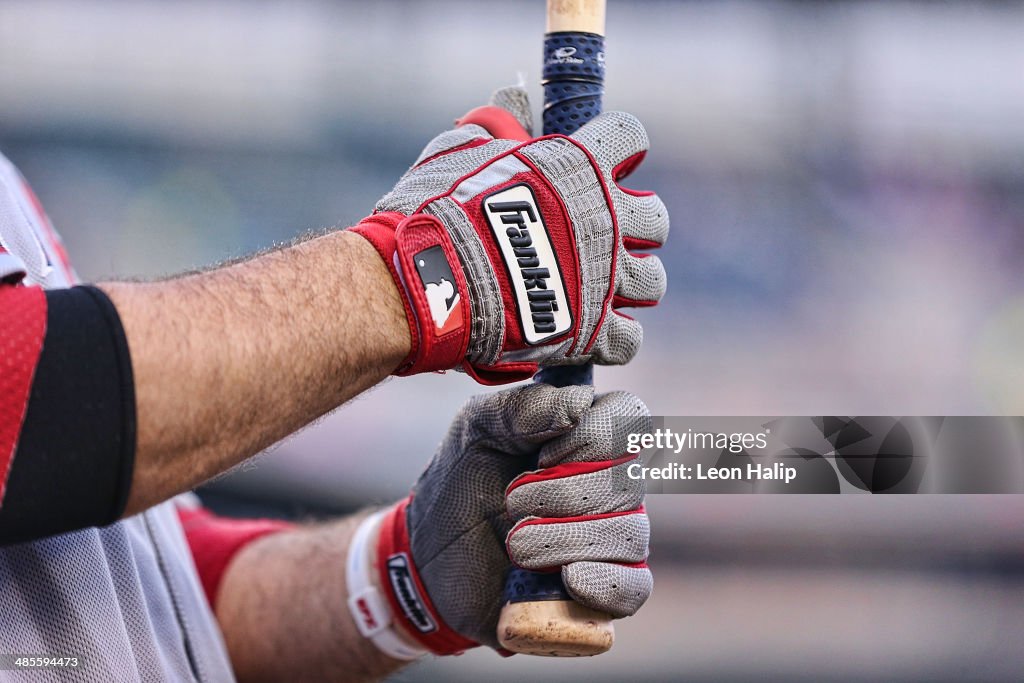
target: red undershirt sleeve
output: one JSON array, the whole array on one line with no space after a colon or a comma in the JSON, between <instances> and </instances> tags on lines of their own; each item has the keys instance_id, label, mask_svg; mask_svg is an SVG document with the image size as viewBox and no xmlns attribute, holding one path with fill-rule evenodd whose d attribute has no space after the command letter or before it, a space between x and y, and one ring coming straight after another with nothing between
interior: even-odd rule
<instances>
[{"instance_id":1,"label":"red undershirt sleeve","mask_svg":"<svg viewBox=\"0 0 1024 683\"><path fill-rule=\"evenodd\" d=\"M294 528L293 524L279 520L263 519L234 519L217 516L205 508L179 505L177 509L205 593L211 607L215 607L218 593L225 573L233 558L248 544L264 536Z\"/></svg>"}]
</instances>

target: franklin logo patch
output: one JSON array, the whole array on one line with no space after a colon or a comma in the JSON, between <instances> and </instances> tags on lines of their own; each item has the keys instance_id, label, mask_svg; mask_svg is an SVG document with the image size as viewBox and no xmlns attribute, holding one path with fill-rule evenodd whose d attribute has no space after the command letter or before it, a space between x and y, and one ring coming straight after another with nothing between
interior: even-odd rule
<instances>
[{"instance_id":1,"label":"franklin logo patch","mask_svg":"<svg viewBox=\"0 0 1024 683\"><path fill-rule=\"evenodd\" d=\"M484 212L497 241L515 292L522 327L527 344L536 344L567 332L572 327L572 319L565 292L562 276L550 242L550 238L531 188L523 183L506 189L487 197L483 202Z\"/></svg>"},{"instance_id":2,"label":"franklin logo patch","mask_svg":"<svg viewBox=\"0 0 1024 683\"><path fill-rule=\"evenodd\" d=\"M461 300L453 273L441 247L435 246L424 250L415 255L414 260L417 272L421 281L435 327L435 335L440 336L459 328L464 323L460 304Z\"/></svg>"},{"instance_id":3,"label":"franklin logo patch","mask_svg":"<svg viewBox=\"0 0 1024 683\"><path fill-rule=\"evenodd\" d=\"M387 563L388 575L395 595L404 613L410 622L422 633L430 633L436 630L437 626L425 607L410 573L408 557L405 553L397 553L389 557Z\"/></svg>"}]
</instances>

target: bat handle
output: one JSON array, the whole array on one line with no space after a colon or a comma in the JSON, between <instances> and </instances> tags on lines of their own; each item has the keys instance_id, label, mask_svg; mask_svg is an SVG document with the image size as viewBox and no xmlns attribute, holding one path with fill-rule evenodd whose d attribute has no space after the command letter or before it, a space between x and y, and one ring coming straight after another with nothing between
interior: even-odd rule
<instances>
[{"instance_id":1,"label":"bat handle","mask_svg":"<svg viewBox=\"0 0 1024 683\"><path fill-rule=\"evenodd\" d=\"M579 604L572 600L562 581L560 572L542 573L513 568L507 577L497 635L502 646L509 651L533 655L567 657L596 655L610 650L614 640L614 627L610 616ZM600 113L604 78L604 47L602 35L588 32L555 31L546 34L544 68L545 106L543 116L545 134L569 134ZM572 385L593 384L593 365L543 368L535 377L535 381L561 387Z\"/></svg>"},{"instance_id":2,"label":"bat handle","mask_svg":"<svg viewBox=\"0 0 1024 683\"><path fill-rule=\"evenodd\" d=\"M543 133L570 135L601 112L605 77L604 38L602 34L579 31L553 31L545 35L543 84L544 88ZM593 384L593 364L576 366L555 366L541 369L535 377L536 381L560 387L570 385ZM603 11L598 25L603 28Z\"/></svg>"}]
</instances>

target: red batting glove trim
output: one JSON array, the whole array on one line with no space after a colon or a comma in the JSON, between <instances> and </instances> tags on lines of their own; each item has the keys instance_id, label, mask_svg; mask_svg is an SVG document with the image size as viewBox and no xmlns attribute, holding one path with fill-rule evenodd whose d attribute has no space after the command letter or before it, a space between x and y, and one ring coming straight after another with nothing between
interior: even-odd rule
<instances>
[{"instance_id":1,"label":"red batting glove trim","mask_svg":"<svg viewBox=\"0 0 1024 683\"><path fill-rule=\"evenodd\" d=\"M659 302L656 300L642 300L632 299L622 296L616 295L613 297L612 306L616 309L626 307L636 308L641 307L651 307L656 306Z\"/></svg>"},{"instance_id":2,"label":"red batting glove trim","mask_svg":"<svg viewBox=\"0 0 1024 683\"><path fill-rule=\"evenodd\" d=\"M620 242L620 231L615 207L610 190L600 170L600 166L589 150L573 138L569 137L565 139L572 143L588 157L599 179L612 220L613 226L613 254L610 272L610 285L602 306L602 312L590 340L583 349L583 354L588 354L597 340L600 330L611 307L611 303L614 294L618 262L618 246ZM637 155L642 161L642 155Z\"/></svg>"},{"instance_id":3,"label":"red batting glove trim","mask_svg":"<svg viewBox=\"0 0 1024 683\"><path fill-rule=\"evenodd\" d=\"M18 441L27 409L34 374L41 352L46 330L47 303L42 288L5 285L0 285L0 506L2 504Z\"/></svg>"},{"instance_id":4,"label":"red batting glove trim","mask_svg":"<svg viewBox=\"0 0 1024 683\"><path fill-rule=\"evenodd\" d=\"M561 220L553 223L549 220L547 226L559 266L563 273L568 298L573 317L572 326L565 336L549 340L544 344L554 344L570 335L574 338L570 353L576 351L581 345L582 297L583 282L582 278L583 266L579 262L579 254L576 232L564 200L555 189L551 182L527 156L518 153L517 147L515 157L530 169L535 182L529 183L537 196L540 210L550 218L552 209L556 210ZM612 277L614 275L614 261L617 257L617 248L613 257ZM609 211L614 218L613 204L608 203ZM594 170L600 179L599 167L595 165ZM614 283L614 276L609 282Z\"/></svg>"},{"instance_id":5,"label":"red batting glove trim","mask_svg":"<svg viewBox=\"0 0 1024 683\"><path fill-rule=\"evenodd\" d=\"M616 273L617 247L613 249L609 288L603 297L601 313L591 336L585 340L579 333L580 294L582 286L574 231L564 203L549 181L529 159L519 153L524 146L548 139L563 139L580 149L590 162L599 182L613 222L613 245L619 245L620 233L609 188L593 155L574 139L559 135L547 135L527 141L490 159L487 164L493 164L512 155L531 170L515 177L505 184L487 189L489 194L519 182L527 183L535 194L547 221L548 232L562 271L570 307L574 316L572 326L565 336L574 336L571 352L577 352L583 346L583 353L588 353L596 341L611 304ZM484 197L483 192L463 205L484 245L499 280L503 277L502 259L496 260L496 246L486 232L487 221L481 217L480 201ZM516 306L509 305L511 288L502 287L502 295L506 305L506 335L513 335L505 341L504 351L526 347L521 341L514 338L519 328L518 322L507 318L515 315ZM419 214L427 204L452 194L469 178L480 173L482 169L476 167L454 181L446 193L425 200L414 213ZM549 210L556 207L563 220L551 223ZM558 242L564 239L571 249L564 248ZM558 343L555 338L540 345ZM568 257L572 264L561 261ZM570 264L572 272L564 272ZM498 377L490 380L498 383ZM548 194L552 201L548 205Z\"/></svg>"},{"instance_id":6,"label":"red batting glove trim","mask_svg":"<svg viewBox=\"0 0 1024 683\"><path fill-rule=\"evenodd\" d=\"M642 504L639 508L632 510L614 512L591 515L583 515L570 517L554 518L531 518L522 520L515 525L509 533L510 536L523 527L535 525L571 523L597 520L645 513L645 508Z\"/></svg>"},{"instance_id":7,"label":"red batting glove trim","mask_svg":"<svg viewBox=\"0 0 1024 683\"><path fill-rule=\"evenodd\" d=\"M407 525L407 508L411 500L411 496L397 505L383 517L378 538L376 565L379 572L379 582L392 610L395 621L407 634L432 652L439 655L457 654L479 645L455 632L441 619L420 578L413 560Z\"/></svg>"},{"instance_id":8,"label":"red batting glove trim","mask_svg":"<svg viewBox=\"0 0 1024 683\"><path fill-rule=\"evenodd\" d=\"M294 528L292 524L280 520L260 519L249 520L222 518L201 507L190 508L177 506L176 510L190 548L204 592L211 607L215 607L223 577L232 560L242 548L261 537Z\"/></svg>"},{"instance_id":9,"label":"red batting glove trim","mask_svg":"<svg viewBox=\"0 0 1024 683\"><path fill-rule=\"evenodd\" d=\"M469 345L471 318L468 284L455 248L443 224L435 217L422 213L408 217L394 212L374 214L350 229L370 241L387 265L401 297L410 331L410 352L393 374L404 376L426 372L450 370L463 364ZM448 309L445 298L431 306L429 291L431 286L438 287L439 281L427 282L418 267L420 263L427 264L426 277L441 277L450 284L457 296Z\"/></svg>"},{"instance_id":10,"label":"red batting glove trim","mask_svg":"<svg viewBox=\"0 0 1024 683\"><path fill-rule=\"evenodd\" d=\"M645 507L641 505L639 509L599 514L559 518L530 518L519 521L507 534L505 542L506 551L511 561L512 555L509 545L510 540L514 534L527 526L584 522L646 513ZM532 568L528 570L540 573L553 573L560 570L560 565L546 568ZM647 562L634 563L607 561L629 567L645 567ZM518 568L525 569L517 564L513 562Z\"/></svg>"},{"instance_id":11,"label":"red batting glove trim","mask_svg":"<svg viewBox=\"0 0 1024 683\"><path fill-rule=\"evenodd\" d=\"M616 182L629 176L643 161L647 153L645 150L629 157L621 162L612 169L612 177ZM630 190L619 186L624 192L638 196L649 196L654 194L653 192L645 191Z\"/></svg>"},{"instance_id":12,"label":"red batting glove trim","mask_svg":"<svg viewBox=\"0 0 1024 683\"><path fill-rule=\"evenodd\" d=\"M504 182L484 189L476 195L461 203L462 207L478 235L490 262L501 293L505 318L505 335L502 346L503 353L532 347L525 339L512 277L499 244L493 235L483 207L486 198L507 189L520 185L527 185L537 201L538 208L543 216L548 238L556 258L572 318L572 326L561 335L549 338L538 345L545 346L559 343L568 338L577 339L580 319L580 268L574 233L565 204L552 185L528 159L510 152L495 159L513 157L528 169L513 176ZM465 177L453 186L452 193L465 181ZM514 380L495 378L494 382L501 383ZM487 374L488 368L483 366L482 371ZM504 365L499 361L493 368Z\"/></svg>"},{"instance_id":13,"label":"red batting glove trim","mask_svg":"<svg viewBox=\"0 0 1024 683\"><path fill-rule=\"evenodd\" d=\"M578 321L574 321L574 328L576 336L571 352L578 352L581 342L586 341L582 354L588 354L597 340L601 328L610 309L615 287L618 256L618 246L620 242L620 231L614 203L607 183L601 171L600 166L591 152L574 138L561 135L547 135L536 139L532 142L548 139L563 139L577 147L589 160L601 186L613 225L613 245L611 265L609 275L609 287L602 304L601 313L589 340L583 340L579 333ZM520 147L510 150L521 161L528 166L550 187L550 182L526 157L518 153ZM573 245L574 253L578 254L575 241L575 230L570 228L569 232ZM565 204L561 202L567 225L571 225ZM581 270L578 276L578 292L582 291Z\"/></svg>"},{"instance_id":14,"label":"red batting glove trim","mask_svg":"<svg viewBox=\"0 0 1024 683\"><path fill-rule=\"evenodd\" d=\"M393 212L371 215L349 230L365 238L377 251L391 274L404 308L410 331L410 352L394 372L398 374L412 365L420 347L417 318L396 263L397 243L395 233L397 226L406 216Z\"/></svg>"},{"instance_id":15,"label":"red batting glove trim","mask_svg":"<svg viewBox=\"0 0 1024 683\"><path fill-rule=\"evenodd\" d=\"M531 379L537 372L539 367L537 363L502 363L492 366L472 365L468 361L463 364L465 373L481 384L487 386L496 386Z\"/></svg>"},{"instance_id":16,"label":"red batting glove trim","mask_svg":"<svg viewBox=\"0 0 1024 683\"><path fill-rule=\"evenodd\" d=\"M492 140L480 137L473 139L468 142L449 149L443 150L424 159L416 164L416 168L420 167L437 159L456 152L466 150L486 144Z\"/></svg>"},{"instance_id":17,"label":"red batting glove trim","mask_svg":"<svg viewBox=\"0 0 1024 683\"><path fill-rule=\"evenodd\" d=\"M647 561L643 561L638 563L616 562L611 564L616 564L624 567L641 569L650 567Z\"/></svg>"},{"instance_id":18,"label":"red batting glove trim","mask_svg":"<svg viewBox=\"0 0 1024 683\"><path fill-rule=\"evenodd\" d=\"M426 214L415 214L402 221L396 230L397 256L408 296L418 321L419 347L414 355L412 365L396 374L405 375L453 369L464 361L469 345L472 318L468 285L460 260L446 228L437 217ZM418 266L425 264L434 277L441 277L453 287L455 299L448 309L446 300L437 281L427 282ZM432 304L429 292L433 286L436 300ZM449 272L439 273L445 266Z\"/></svg>"},{"instance_id":19,"label":"red batting glove trim","mask_svg":"<svg viewBox=\"0 0 1024 683\"><path fill-rule=\"evenodd\" d=\"M492 105L485 105L474 109L455 121L457 127L472 124L478 125L482 127L495 138L525 142L531 140L531 135L511 113L503 108Z\"/></svg>"},{"instance_id":20,"label":"red batting glove trim","mask_svg":"<svg viewBox=\"0 0 1024 683\"><path fill-rule=\"evenodd\" d=\"M505 492L506 496L520 486L545 481L592 473L612 468L618 465L638 459L639 455L626 455L612 460L563 463L542 469L521 474L508 485Z\"/></svg>"},{"instance_id":21,"label":"red batting glove trim","mask_svg":"<svg viewBox=\"0 0 1024 683\"><path fill-rule=\"evenodd\" d=\"M623 238L623 243L626 249L630 251L660 248L664 245L654 240L649 240L627 236ZM639 254L633 254L636 256L642 256Z\"/></svg>"}]
</instances>

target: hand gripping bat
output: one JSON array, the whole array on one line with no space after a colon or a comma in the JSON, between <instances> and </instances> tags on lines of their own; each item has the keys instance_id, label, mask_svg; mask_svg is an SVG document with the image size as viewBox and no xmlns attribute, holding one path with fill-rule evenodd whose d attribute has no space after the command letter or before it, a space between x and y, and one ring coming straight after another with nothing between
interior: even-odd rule
<instances>
[{"instance_id":1,"label":"hand gripping bat","mask_svg":"<svg viewBox=\"0 0 1024 683\"><path fill-rule=\"evenodd\" d=\"M544 42L543 86L544 90L543 133L569 135L601 112L605 68L604 59L605 0L547 0L547 29ZM497 636L503 647L513 652L544 656L589 656L603 653L611 648L615 636L611 617L573 601L564 587L559 573L539 573L513 567L507 578ZM548 367L536 375L535 380L556 386L593 383L593 365Z\"/></svg>"}]
</instances>

